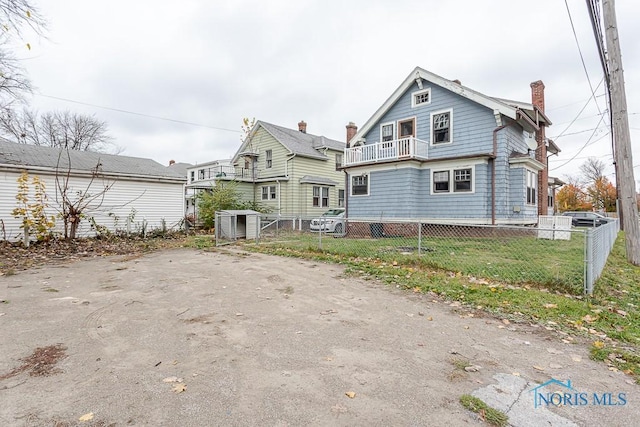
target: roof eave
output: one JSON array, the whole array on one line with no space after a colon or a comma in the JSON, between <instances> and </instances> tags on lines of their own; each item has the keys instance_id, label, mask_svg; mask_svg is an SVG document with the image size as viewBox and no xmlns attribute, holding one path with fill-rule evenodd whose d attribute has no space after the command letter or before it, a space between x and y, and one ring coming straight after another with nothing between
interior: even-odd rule
<instances>
[{"instance_id":1,"label":"roof eave","mask_svg":"<svg viewBox=\"0 0 640 427\"><path fill-rule=\"evenodd\" d=\"M416 67L405 79L402 83L364 125L358 131L351 140L356 141L363 138L371 129L411 86L418 79L428 80L432 83L475 102L485 106L492 110L512 119L516 120L516 108L498 100L482 94L464 86L449 80L418 67Z\"/></svg>"}]
</instances>

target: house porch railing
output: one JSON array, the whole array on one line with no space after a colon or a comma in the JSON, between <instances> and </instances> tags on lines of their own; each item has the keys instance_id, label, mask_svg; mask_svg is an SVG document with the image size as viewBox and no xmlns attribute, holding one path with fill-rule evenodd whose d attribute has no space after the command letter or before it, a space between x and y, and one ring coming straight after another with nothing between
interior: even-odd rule
<instances>
[{"instance_id":1,"label":"house porch railing","mask_svg":"<svg viewBox=\"0 0 640 427\"><path fill-rule=\"evenodd\" d=\"M428 142L411 137L388 141L378 142L345 149L345 166L352 166L362 164L373 163L383 161L411 159L428 159Z\"/></svg>"}]
</instances>

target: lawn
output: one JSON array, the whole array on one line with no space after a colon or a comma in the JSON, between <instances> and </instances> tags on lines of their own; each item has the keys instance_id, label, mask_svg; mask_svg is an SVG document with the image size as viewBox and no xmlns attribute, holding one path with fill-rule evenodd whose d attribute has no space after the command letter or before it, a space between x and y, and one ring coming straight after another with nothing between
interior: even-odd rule
<instances>
[{"instance_id":1,"label":"lawn","mask_svg":"<svg viewBox=\"0 0 640 427\"><path fill-rule=\"evenodd\" d=\"M299 257L344 264L348 273L379 280L393 286L417 292L432 292L450 301L458 301L463 306L483 310L511 320L538 324L550 329L561 331L570 340L577 338L591 342L593 358L607 363L611 369L618 369L640 379L640 268L627 263L624 244L624 234L620 233L601 277L596 283L593 296L582 296L582 240L574 238L570 241L554 241L523 237L490 242L486 239L471 238L445 239L423 239L422 254L417 253L417 239L398 238L366 239L323 238L320 250L318 236L294 235L278 240L244 245L246 249L285 256Z\"/></svg>"},{"instance_id":2,"label":"lawn","mask_svg":"<svg viewBox=\"0 0 640 427\"><path fill-rule=\"evenodd\" d=\"M490 280L502 281L519 285L528 284L532 286L543 287L579 295L583 290L584 264L584 242L582 234L573 234L571 241L538 239L533 236L525 236L493 238L448 237L429 237L420 239L420 247L418 238L400 237L377 239L334 238L329 235L320 236L307 234L290 234L283 238L266 242L272 248L289 248L313 253L320 252L353 259L368 258L399 265L448 271Z\"/></svg>"}]
</instances>

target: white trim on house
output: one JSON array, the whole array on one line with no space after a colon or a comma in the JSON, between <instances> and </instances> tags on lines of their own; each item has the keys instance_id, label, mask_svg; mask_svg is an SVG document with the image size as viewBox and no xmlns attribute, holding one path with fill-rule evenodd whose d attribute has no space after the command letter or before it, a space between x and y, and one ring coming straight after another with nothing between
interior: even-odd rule
<instances>
[{"instance_id":1,"label":"white trim on house","mask_svg":"<svg viewBox=\"0 0 640 427\"><path fill-rule=\"evenodd\" d=\"M391 137L391 141L395 140L396 139L396 135L397 123L392 121L393 122L389 122L381 123L380 125L379 134L380 132L380 137L379 139L381 143L386 141L383 141L383 127L387 126L391 126L392 128Z\"/></svg>"},{"instance_id":2,"label":"white trim on house","mask_svg":"<svg viewBox=\"0 0 640 427\"><path fill-rule=\"evenodd\" d=\"M412 92L411 95L411 107L414 108L430 104L431 102L431 88L429 87L424 89ZM424 94L428 94L427 99L428 97L428 100L423 102L417 103L417 99L416 98Z\"/></svg>"},{"instance_id":3,"label":"white trim on house","mask_svg":"<svg viewBox=\"0 0 640 427\"><path fill-rule=\"evenodd\" d=\"M510 168L523 167L527 167L534 170L539 171L543 170L546 166L544 164L533 158L528 156L524 156L522 157L515 157L509 159Z\"/></svg>"},{"instance_id":4,"label":"white trim on house","mask_svg":"<svg viewBox=\"0 0 640 427\"><path fill-rule=\"evenodd\" d=\"M435 146L448 145L453 143L453 108L446 109L435 111L430 113L430 145ZM435 143L434 127L434 116L439 115L445 113L449 113L449 141L445 142L441 142Z\"/></svg>"},{"instance_id":5,"label":"white trim on house","mask_svg":"<svg viewBox=\"0 0 640 427\"><path fill-rule=\"evenodd\" d=\"M407 77L403 82L374 114L358 131L352 140L356 141L363 138L371 129L388 111L409 88L415 84L417 78L421 78L452 92L486 107L514 120L517 120L517 108L495 99L482 94L471 89L444 78L418 67L416 67Z\"/></svg>"},{"instance_id":6,"label":"white trim on house","mask_svg":"<svg viewBox=\"0 0 640 427\"><path fill-rule=\"evenodd\" d=\"M445 195L454 195L475 194L476 172L475 163L470 165L462 165L453 167L453 166L445 168L443 167L430 167L430 195L440 196ZM455 191L455 172L458 171L468 170L469 168L471 171L471 189L468 191ZM448 182L449 186L447 191L435 191L435 181L434 174L444 172L448 172Z\"/></svg>"},{"instance_id":7,"label":"white trim on house","mask_svg":"<svg viewBox=\"0 0 640 427\"><path fill-rule=\"evenodd\" d=\"M350 174L349 177L349 184L350 192L349 197L362 197L369 196L370 194L370 173L363 173L359 174ZM367 181L367 193L365 194L353 194L353 179L357 177L365 177Z\"/></svg>"}]
</instances>

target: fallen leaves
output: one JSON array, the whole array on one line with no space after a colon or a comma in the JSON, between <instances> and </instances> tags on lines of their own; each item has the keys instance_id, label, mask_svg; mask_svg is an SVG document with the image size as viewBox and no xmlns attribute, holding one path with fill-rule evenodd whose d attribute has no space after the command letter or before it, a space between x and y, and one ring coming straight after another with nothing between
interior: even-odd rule
<instances>
[{"instance_id":1,"label":"fallen leaves","mask_svg":"<svg viewBox=\"0 0 640 427\"><path fill-rule=\"evenodd\" d=\"M183 378L175 376L169 376L171 377L167 377L162 380L165 383L171 383L175 385L172 387L172 391L177 394L184 392L187 390L187 385L183 383Z\"/></svg>"},{"instance_id":2,"label":"fallen leaves","mask_svg":"<svg viewBox=\"0 0 640 427\"><path fill-rule=\"evenodd\" d=\"M548 309L557 308L558 308L558 305L557 304L547 303L548 304L544 304L543 307Z\"/></svg>"},{"instance_id":3,"label":"fallen leaves","mask_svg":"<svg viewBox=\"0 0 640 427\"><path fill-rule=\"evenodd\" d=\"M187 390L187 385L183 383L179 383L175 385L174 386L172 390L174 392L177 394L181 393Z\"/></svg>"},{"instance_id":4,"label":"fallen leaves","mask_svg":"<svg viewBox=\"0 0 640 427\"><path fill-rule=\"evenodd\" d=\"M356 393L352 391L349 391L345 393L346 396L352 399L355 398L356 394Z\"/></svg>"},{"instance_id":5,"label":"fallen leaves","mask_svg":"<svg viewBox=\"0 0 640 427\"><path fill-rule=\"evenodd\" d=\"M93 412L89 412L89 413L82 415L78 420L82 422L85 422L90 421L94 418L94 414Z\"/></svg>"}]
</instances>

